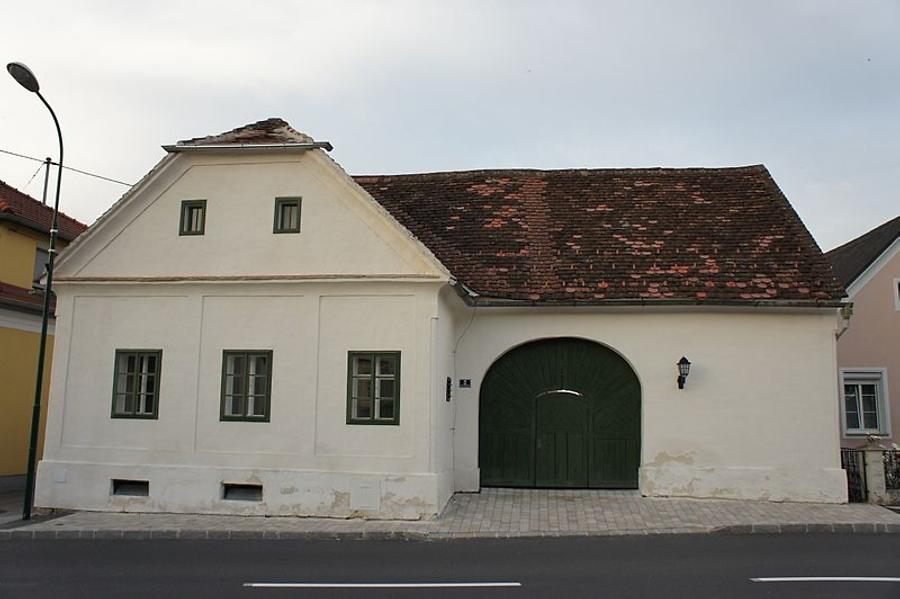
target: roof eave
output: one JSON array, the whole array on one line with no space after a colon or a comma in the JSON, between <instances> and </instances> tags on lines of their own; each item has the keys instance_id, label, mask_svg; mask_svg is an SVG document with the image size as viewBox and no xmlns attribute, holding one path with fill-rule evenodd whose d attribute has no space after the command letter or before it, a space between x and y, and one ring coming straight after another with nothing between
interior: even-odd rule
<instances>
[{"instance_id":1,"label":"roof eave","mask_svg":"<svg viewBox=\"0 0 900 599\"><path fill-rule=\"evenodd\" d=\"M467 305L481 307L627 307L639 306L650 307L718 306L757 308L840 308L846 304L845 300L738 300L716 299L626 299L552 300L525 300L471 296L460 294Z\"/></svg>"},{"instance_id":2,"label":"roof eave","mask_svg":"<svg viewBox=\"0 0 900 599\"><path fill-rule=\"evenodd\" d=\"M161 147L166 151L172 153L184 152L188 151L193 152L220 152L243 151L307 151L317 149L323 149L329 152L333 150L332 144L327 141L317 142L279 143L259 144L215 144L193 145L186 144L164 145Z\"/></svg>"},{"instance_id":3,"label":"roof eave","mask_svg":"<svg viewBox=\"0 0 900 599\"><path fill-rule=\"evenodd\" d=\"M49 234L51 228L42 226L29 219L25 218L15 214L5 213L0 213L0 221L7 221L27 228L35 232ZM57 234L59 238L67 241L71 241L76 237L60 229Z\"/></svg>"}]
</instances>

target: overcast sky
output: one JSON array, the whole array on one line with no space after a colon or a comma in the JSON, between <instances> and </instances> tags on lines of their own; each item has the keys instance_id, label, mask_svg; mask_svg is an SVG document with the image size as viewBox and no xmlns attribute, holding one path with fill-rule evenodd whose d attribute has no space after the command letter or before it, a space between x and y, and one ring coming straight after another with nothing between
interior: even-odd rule
<instances>
[{"instance_id":1,"label":"overcast sky","mask_svg":"<svg viewBox=\"0 0 900 599\"><path fill-rule=\"evenodd\" d=\"M334 143L333 157L351 174L392 173L503 167L561 168L570 167L701 166L766 164L824 250L830 249L900 214L900 1L751 0L580 2L550 1L396 2L306 1L284 2L22 2L5 0L0 60L24 62L35 71L64 128L66 164L134 183L164 155L160 145L278 116L317 139ZM0 148L40 157L57 155L55 129L41 103L4 74L0 80ZM85 222L93 222L126 188L66 172L60 209ZM41 191L40 175L25 188L39 164L0 154L0 179L37 197Z\"/></svg>"}]
</instances>

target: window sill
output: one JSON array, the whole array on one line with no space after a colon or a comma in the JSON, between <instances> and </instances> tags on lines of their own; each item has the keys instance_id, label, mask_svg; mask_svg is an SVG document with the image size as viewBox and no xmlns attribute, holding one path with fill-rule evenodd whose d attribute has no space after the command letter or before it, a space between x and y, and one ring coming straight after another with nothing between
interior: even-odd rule
<instances>
[{"instance_id":1,"label":"window sill","mask_svg":"<svg viewBox=\"0 0 900 599\"><path fill-rule=\"evenodd\" d=\"M153 414L141 415L121 414L112 414L111 417L113 419L119 419L142 420L157 420L159 415Z\"/></svg>"}]
</instances>

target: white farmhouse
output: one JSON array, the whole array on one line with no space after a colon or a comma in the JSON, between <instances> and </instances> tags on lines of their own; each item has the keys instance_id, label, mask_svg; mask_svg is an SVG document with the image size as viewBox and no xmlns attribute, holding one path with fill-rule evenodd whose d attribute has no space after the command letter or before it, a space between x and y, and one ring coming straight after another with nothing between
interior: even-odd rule
<instances>
[{"instance_id":1,"label":"white farmhouse","mask_svg":"<svg viewBox=\"0 0 900 599\"><path fill-rule=\"evenodd\" d=\"M269 119L219 135L178 142L153 170L66 250L58 264L57 336L45 452L39 468L37 504L44 507L108 510L417 518L439 513L454 492L475 492L486 486L638 489L643 495L844 502L848 491L840 465L835 337L842 289L814 241L763 166L701 169L495 170L387 176L350 177L327 155L331 144L315 141L278 119ZM678 363L683 356L691 367L680 381Z\"/></svg>"}]
</instances>

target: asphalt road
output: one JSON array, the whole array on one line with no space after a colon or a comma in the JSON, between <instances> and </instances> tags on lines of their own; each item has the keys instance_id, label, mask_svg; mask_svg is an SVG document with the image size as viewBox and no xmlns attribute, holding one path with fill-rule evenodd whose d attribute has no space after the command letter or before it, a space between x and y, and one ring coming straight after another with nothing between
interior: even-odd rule
<instances>
[{"instance_id":1,"label":"asphalt road","mask_svg":"<svg viewBox=\"0 0 900 599\"><path fill-rule=\"evenodd\" d=\"M900 598L900 582L862 581L755 582L750 579L764 577L900 577L900 535L775 535L771 536L681 535L674 536L440 541L40 541L0 542L0 598L151 597L155 598L202 597L257 599L349 597L360 598L412 597L493 598L620 598L643 597L688 598L833 597ZM246 586L257 583L297 584L488 585L484 586L339 587L335 588Z\"/></svg>"}]
</instances>

